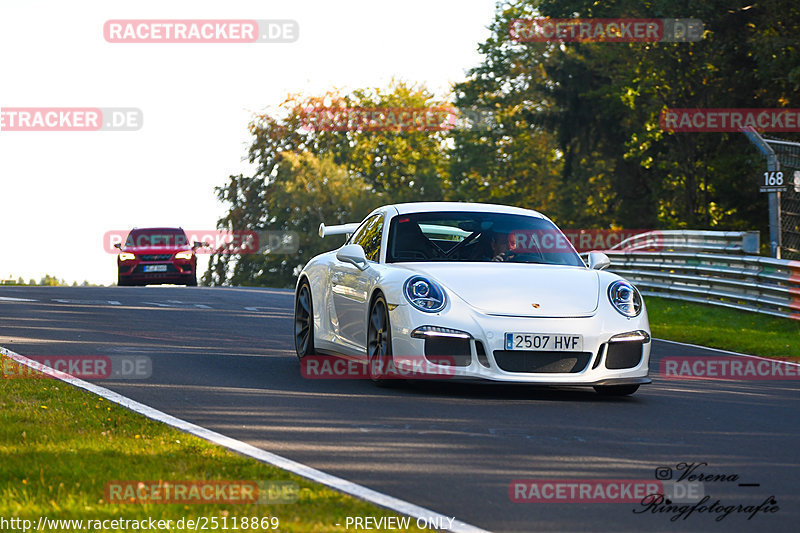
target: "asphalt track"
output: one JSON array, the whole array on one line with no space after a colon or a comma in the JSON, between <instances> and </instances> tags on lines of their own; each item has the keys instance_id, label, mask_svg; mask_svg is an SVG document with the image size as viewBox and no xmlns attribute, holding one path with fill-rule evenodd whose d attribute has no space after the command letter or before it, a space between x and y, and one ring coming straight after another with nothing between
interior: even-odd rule
<instances>
[{"instance_id":1,"label":"asphalt track","mask_svg":"<svg viewBox=\"0 0 800 533\"><path fill-rule=\"evenodd\" d=\"M797 531L800 520L800 381L674 381L658 377L659 360L663 357L721 355L705 349L654 341L650 371L654 381L630 398L602 398L590 390L421 382L384 390L359 380L310 380L301 378L291 339L292 293L278 290L163 287L85 288L1 287L0 292L0 345L26 356L87 355L135 355L151 357L153 375L147 380L103 380L99 384L170 414L288 458L491 531ZM685 463L708 463L697 472L739 476L737 481L703 483L705 493L725 505L757 505L773 495L780 510L752 517L736 511L718 521L720 514L698 513L672 521L673 513L637 513L644 508L636 503L512 503L508 486L514 479L654 479L656 469Z\"/></svg>"}]
</instances>

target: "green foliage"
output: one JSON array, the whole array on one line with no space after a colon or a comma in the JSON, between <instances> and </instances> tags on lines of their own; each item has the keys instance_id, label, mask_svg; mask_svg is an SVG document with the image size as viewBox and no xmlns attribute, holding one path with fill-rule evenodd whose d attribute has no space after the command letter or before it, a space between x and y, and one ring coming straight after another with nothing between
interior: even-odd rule
<instances>
[{"instance_id":1,"label":"green foliage","mask_svg":"<svg viewBox=\"0 0 800 533\"><path fill-rule=\"evenodd\" d=\"M68 284L64 280L60 280L54 276L47 274L40 280L39 285L42 286L63 286Z\"/></svg>"},{"instance_id":2,"label":"green foliage","mask_svg":"<svg viewBox=\"0 0 800 533\"><path fill-rule=\"evenodd\" d=\"M541 210L564 228L676 228L767 231L766 196L758 192L754 179L765 166L760 155L741 133L665 133L658 124L661 112L668 108L797 108L800 85L800 5L778 0L750 1L626 0L510 0L498 4L488 40L478 46L483 58L453 90L452 101L458 109L475 109L493 114L492 128L443 131L310 131L302 127L305 111L317 107L415 108L445 106L424 87L395 81L386 89L360 89L344 95L334 90L320 96L290 96L275 112L258 115L249 127L254 138L248 154L257 169L253 177L233 176L216 193L230 211L219 223L220 230L266 229L298 231L302 241L298 256L212 256L204 284L264 284L291 287L296 273L311 256L339 243L316 239L316 225L360 221L372 207L388 203L439 199L510 204ZM705 22L703 41L671 43L522 43L511 40L508 27L513 19L545 16L556 18L697 18ZM800 139L800 135L781 133L780 137Z\"/></svg>"},{"instance_id":3,"label":"green foliage","mask_svg":"<svg viewBox=\"0 0 800 533\"><path fill-rule=\"evenodd\" d=\"M494 35L480 47L486 59L472 70L468 80L456 86L456 106L491 104L524 117L530 128L544 129L559 153L558 201L549 212L562 225L590 226L721 228L765 228L765 196L758 193L752 181L764 162L740 133L664 133L659 126L659 113L667 107L796 107L800 58L797 43L800 7L775 0L756 4L724 1L690 2L676 0L591 2L582 0L511 1L499 8L492 29ZM508 29L512 19L541 16L557 18L700 18L708 31L699 43L518 43L511 40ZM483 161L493 156L479 141L460 148L476 155L474 169L481 173ZM457 182L467 172L459 170L450 178ZM494 158L501 158L503 147L494 151ZM524 159L515 162L524 167Z\"/></svg>"},{"instance_id":4,"label":"green foliage","mask_svg":"<svg viewBox=\"0 0 800 533\"><path fill-rule=\"evenodd\" d=\"M378 205L366 184L356 176L350 176L343 167L334 163L331 155L319 157L309 153L284 152L281 156L281 164L276 167L275 177L267 187L268 191L264 198L264 211L270 215L269 220L258 219L256 227L262 227L271 231L294 232L299 235L299 251L295 254L242 254L232 261L233 256L223 255L212 256L209 269L203 280L207 285L211 281L217 283L225 278L218 277L223 266L229 269L229 283L233 285L252 285L285 286L291 284L300 266L316 255L343 244L342 238L328 237L324 241L318 237L318 225L324 221L327 225L350 222L350 213L365 213ZM233 191L235 187L242 183L252 186L254 182L232 177L227 191ZM247 219L249 206L245 198L235 211L244 213L243 219Z\"/></svg>"},{"instance_id":5,"label":"green foliage","mask_svg":"<svg viewBox=\"0 0 800 533\"><path fill-rule=\"evenodd\" d=\"M444 148L445 132L413 131L313 131L302 118L309 108L431 108L445 105L424 88L396 82L388 89L359 90L345 96L332 92L320 97L290 97L274 115L259 115L250 126L254 139L249 151L251 161L258 165L254 177L230 176L227 184L216 189L219 200L229 206L228 214L218 222L219 229L248 230L295 231L301 239L298 254L211 255L209 267L201 282L206 285L265 285L281 287L291 287L298 271L313 255L335 248L343 242L342 238L319 239L317 231L321 221L328 225L360 221L370 210L386 203L443 199L443 176L447 163Z\"/></svg>"},{"instance_id":6,"label":"green foliage","mask_svg":"<svg viewBox=\"0 0 800 533\"><path fill-rule=\"evenodd\" d=\"M38 283L34 279L30 279L27 283L28 286L72 286L74 287L79 286L76 280L69 284L66 280L58 278L47 273ZM5 285L26 285L26 283L21 276L14 280L12 275L6 280L0 280L0 284ZM80 286L96 286L98 285L88 283L85 279Z\"/></svg>"},{"instance_id":7,"label":"green foliage","mask_svg":"<svg viewBox=\"0 0 800 533\"><path fill-rule=\"evenodd\" d=\"M786 318L782 318L706 304L687 302L649 296L645 299L653 337L763 356L784 358L797 357L800 352L800 322Z\"/></svg>"},{"instance_id":8,"label":"green foliage","mask_svg":"<svg viewBox=\"0 0 800 533\"><path fill-rule=\"evenodd\" d=\"M344 523L346 516L398 516L392 512L299 477L278 468L241 455L143 416L65 383L45 377L0 354L0 365L4 377L0 394L0 516L7 518L18 517L37 522L39 516L60 519L106 520L113 519L141 520L146 517L172 521L171 531L192 530L174 527L179 518L220 517L232 518L275 516L280 520L280 531L314 533L343 531L333 524ZM201 481L206 480L261 482L295 482L299 489L296 503L264 505L237 503L195 504L121 503L106 500L106 483L126 481ZM130 527L118 527L108 531L132 531ZM235 529L229 521L227 529Z\"/></svg>"},{"instance_id":9,"label":"green foliage","mask_svg":"<svg viewBox=\"0 0 800 533\"><path fill-rule=\"evenodd\" d=\"M68 286L77 287L79 286L77 281L73 281L72 284L66 282L68 281L56 277L46 273L37 283L35 279L30 279L27 284L21 275L15 281L13 276L9 276L9 279L4 280L0 280L0 285L37 285L41 287L64 287ZM85 280L79 285L82 287L96 287L98 286Z\"/></svg>"}]
</instances>

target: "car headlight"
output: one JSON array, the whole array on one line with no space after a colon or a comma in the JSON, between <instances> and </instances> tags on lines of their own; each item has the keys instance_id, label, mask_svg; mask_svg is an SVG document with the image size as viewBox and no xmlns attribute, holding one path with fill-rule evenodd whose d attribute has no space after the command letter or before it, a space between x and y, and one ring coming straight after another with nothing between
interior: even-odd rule
<instances>
[{"instance_id":1,"label":"car headlight","mask_svg":"<svg viewBox=\"0 0 800 533\"><path fill-rule=\"evenodd\" d=\"M450 328L426 325L415 328L409 335L413 338L425 339L439 337L466 339L472 339L472 335L463 331Z\"/></svg>"},{"instance_id":2,"label":"car headlight","mask_svg":"<svg viewBox=\"0 0 800 533\"><path fill-rule=\"evenodd\" d=\"M404 293L407 299L413 306L422 311L427 312L436 312L440 311L444 308L446 303L445 294L442 288L435 283L421 276L413 276L406 281L404 285Z\"/></svg>"},{"instance_id":3,"label":"car headlight","mask_svg":"<svg viewBox=\"0 0 800 533\"><path fill-rule=\"evenodd\" d=\"M191 251L182 251L175 254L175 259L180 259L191 260L192 258L193 252Z\"/></svg>"},{"instance_id":4,"label":"car headlight","mask_svg":"<svg viewBox=\"0 0 800 533\"><path fill-rule=\"evenodd\" d=\"M120 261L124 261L135 260L135 255L131 253L125 252L120 252L119 257Z\"/></svg>"},{"instance_id":5,"label":"car headlight","mask_svg":"<svg viewBox=\"0 0 800 533\"><path fill-rule=\"evenodd\" d=\"M608 289L608 296L609 300L615 309L623 315L630 318L636 317L640 314L642 307L642 298L639 292L633 285L626 281L618 280L611 284Z\"/></svg>"}]
</instances>

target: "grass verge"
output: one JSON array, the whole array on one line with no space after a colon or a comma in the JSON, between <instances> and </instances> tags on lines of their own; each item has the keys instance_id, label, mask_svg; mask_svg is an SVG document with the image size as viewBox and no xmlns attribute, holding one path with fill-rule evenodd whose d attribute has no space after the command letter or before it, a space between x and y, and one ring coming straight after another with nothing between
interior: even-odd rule
<instances>
[{"instance_id":1,"label":"grass verge","mask_svg":"<svg viewBox=\"0 0 800 533\"><path fill-rule=\"evenodd\" d=\"M175 527L179 519L217 518L218 527L207 529L222 531L223 516L230 531L269 531L270 527L241 527L243 517L278 517L279 531L296 532L324 532L345 531L346 516L390 517L400 515L309 481L272 466L231 452L226 449L147 418L68 384L49 378L0 379L0 520L27 519L37 524L40 516L61 519L106 520L116 519L139 520L150 518L173 521L169 531L195 530L188 527ZM297 483L297 502L289 504L160 504L110 503L104 499L106 483L121 480L226 480ZM14 361L0 355L5 375L19 375ZM74 524L68 527L50 527L46 530L80 531ZM422 531L415 527L416 520L411 518L409 531ZM131 531L121 527L111 528L102 531Z\"/></svg>"},{"instance_id":2,"label":"grass verge","mask_svg":"<svg viewBox=\"0 0 800 533\"><path fill-rule=\"evenodd\" d=\"M797 321L709 305L648 296L645 298L653 337L768 357L793 358L800 357L800 322Z\"/></svg>"}]
</instances>

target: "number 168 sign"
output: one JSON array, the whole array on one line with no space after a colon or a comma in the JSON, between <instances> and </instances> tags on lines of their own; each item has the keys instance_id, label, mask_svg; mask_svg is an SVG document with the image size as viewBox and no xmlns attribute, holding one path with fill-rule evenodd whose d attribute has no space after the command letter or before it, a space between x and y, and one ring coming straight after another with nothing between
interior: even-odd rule
<instances>
[{"instance_id":1,"label":"number 168 sign","mask_svg":"<svg viewBox=\"0 0 800 533\"><path fill-rule=\"evenodd\" d=\"M764 172L760 181L760 192L778 192L785 191L787 187L786 179L783 171L767 171Z\"/></svg>"}]
</instances>

